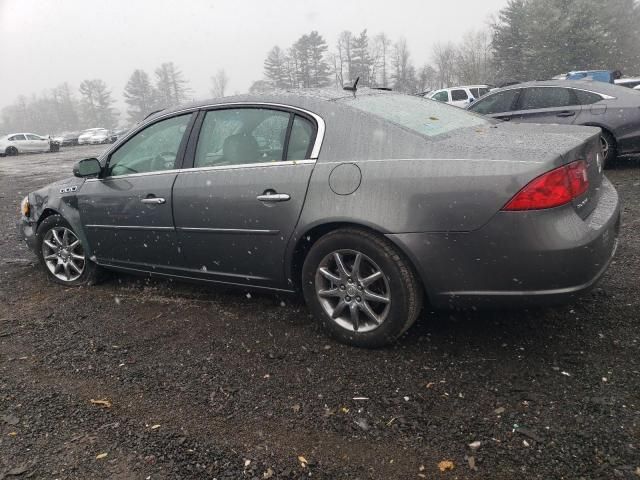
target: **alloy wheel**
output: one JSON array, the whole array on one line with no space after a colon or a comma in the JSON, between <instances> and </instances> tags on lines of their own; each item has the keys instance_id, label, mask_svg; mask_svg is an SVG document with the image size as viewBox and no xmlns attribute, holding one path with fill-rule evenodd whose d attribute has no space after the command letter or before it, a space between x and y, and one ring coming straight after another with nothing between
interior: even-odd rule
<instances>
[{"instance_id":1,"label":"alloy wheel","mask_svg":"<svg viewBox=\"0 0 640 480\"><path fill-rule=\"evenodd\" d=\"M379 327L386 319L389 314L391 302L391 292L387 278L383 271L371 258L360 252L353 250L339 250L326 255L320 263L316 271L315 280L315 288L317 297L324 310L331 319L343 328L359 333L369 332Z\"/></svg>"},{"instance_id":2,"label":"alloy wheel","mask_svg":"<svg viewBox=\"0 0 640 480\"><path fill-rule=\"evenodd\" d=\"M72 282L78 279L83 273L86 263L84 250L80 241L74 233L66 227L58 226L47 231L44 237L42 245L42 253L44 261L51 274L61 281L68 282Z\"/></svg>"},{"instance_id":3,"label":"alloy wheel","mask_svg":"<svg viewBox=\"0 0 640 480\"><path fill-rule=\"evenodd\" d=\"M604 135L601 135L600 138L601 147L603 156L603 159L606 160L608 159L609 149L609 143L607 139L606 139Z\"/></svg>"}]
</instances>

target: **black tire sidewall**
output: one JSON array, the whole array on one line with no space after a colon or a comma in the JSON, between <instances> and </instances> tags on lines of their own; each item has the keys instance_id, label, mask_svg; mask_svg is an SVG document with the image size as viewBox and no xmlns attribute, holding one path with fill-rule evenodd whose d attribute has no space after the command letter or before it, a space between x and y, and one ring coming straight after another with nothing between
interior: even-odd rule
<instances>
[{"instance_id":1,"label":"black tire sidewall","mask_svg":"<svg viewBox=\"0 0 640 480\"><path fill-rule=\"evenodd\" d=\"M85 267L80 277L73 281L68 282L59 279L50 272L43 257L42 246L45 234L51 229L57 227L62 226L74 231L68 222L60 215L51 215L43 220L37 228L36 237L36 254L42 267L46 273L48 278L52 281L59 284L69 286L75 286L92 284L95 280L96 276L97 265L85 257Z\"/></svg>"},{"instance_id":2,"label":"black tire sidewall","mask_svg":"<svg viewBox=\"0 0 640 480\"><path fill-rule=\"evenodd\" d=\"M609 132L602 130L601 133L601 137L605 139L608 144L608 149L606 157L603 158L603 168L613 165L617 156L617 151L615 139Z\"/></svg>"},{"instance_id":3,"label":"black tire sidewall","mask_svg":"<svg viewBox=\"0 0 640 480\"><path fill-rule=\"evenodd\" d=\"M410 313L408 305L410 294L408 290L409 286L404 282L400 265L381 248L381 244L365 235L360 234L356 231L336 231L327 235L316 242L307 256L303 265L302 280L302 289L307 305L324 330L337 340L343 343L368 348L377 348L390 343L397 339L405 330ZM318 266L325 256L337 250L356 250L371 258L382 270L389 284L391 299L390 310L386 319L378 328L369 332L358 333L345 329L332 320L322 306L316 296L315 277Z\"/></svg>"}]
</instances>

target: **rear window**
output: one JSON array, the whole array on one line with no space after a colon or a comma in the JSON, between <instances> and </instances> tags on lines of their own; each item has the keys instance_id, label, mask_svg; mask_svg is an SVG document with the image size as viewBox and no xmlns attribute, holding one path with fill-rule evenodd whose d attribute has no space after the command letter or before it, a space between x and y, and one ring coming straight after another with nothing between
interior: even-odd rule
<instances>
[{"instance_id":1,"label":"rear window","mask_svg":"<svg viewBox=\"0 0 640 480\"><path fill-rule=\"evenodd\" d=\"M479 116L470 113L462 109L419 97L404 95L367 95L341 100L355 108L382 118L426 136L433 136L459 129L491 124L492 122Z\"/></svg>"}]
</instances>

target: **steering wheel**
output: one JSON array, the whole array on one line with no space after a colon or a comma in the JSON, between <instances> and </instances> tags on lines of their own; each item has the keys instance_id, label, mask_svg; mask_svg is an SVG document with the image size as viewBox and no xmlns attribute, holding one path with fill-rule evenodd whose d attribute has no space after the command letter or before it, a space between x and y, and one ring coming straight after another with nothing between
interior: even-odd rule
<instances>
[{"instance_id":1,"label":"steering wheel","mask_svg":"<svg viewBox=\"0 0 640 480\"><path fill-rule=\"evenodd\" d=\"M163 152L156 155L153 159L151 163L151 170L154 171L161 170L165 170L173 168L177 154L176 152Z\"/></svg>"}]
</instances>

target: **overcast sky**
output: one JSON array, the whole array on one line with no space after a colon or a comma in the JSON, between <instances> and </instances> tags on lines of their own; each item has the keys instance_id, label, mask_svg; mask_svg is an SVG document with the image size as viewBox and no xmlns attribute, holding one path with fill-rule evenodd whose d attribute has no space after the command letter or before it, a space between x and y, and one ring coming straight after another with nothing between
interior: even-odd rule
<instances>
[{"instance_id":1,"label":"overcast sky","mask_svg":"<svg viewBox=\"0 0 640 480\"><path fill-rule=\"evenodd\" d=\"M269 49L276 44L286 48L303 34L317 29L333 50L338 34L343 30L360 31L367 28L371 36L383 31L394 40L402 36L406 38L415 64L419 66L429 61L432 45L437 42L456 41L467 31L486 27L488 19L506 4L506 0L450 0L445 2L397 0L369 0L365 2L346 0L70 0L0 0L0 107L13 102L18 95L31 95L68 81L75 90L83 79L101 78L109 85L120 108L123 87L134 69L141 68L151 74L160 63L173 61L183 72L197 98L209 97L210 77L219 69L225 69L230 79L228 93L245 92L254 80L262 78L263 62Z\"/></svg>"}]
</instances>

